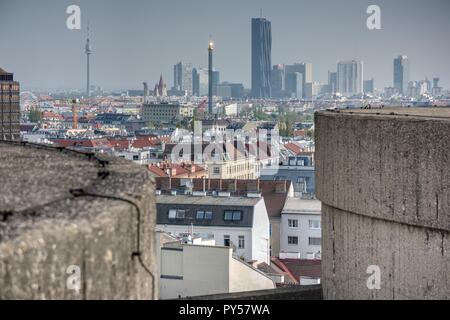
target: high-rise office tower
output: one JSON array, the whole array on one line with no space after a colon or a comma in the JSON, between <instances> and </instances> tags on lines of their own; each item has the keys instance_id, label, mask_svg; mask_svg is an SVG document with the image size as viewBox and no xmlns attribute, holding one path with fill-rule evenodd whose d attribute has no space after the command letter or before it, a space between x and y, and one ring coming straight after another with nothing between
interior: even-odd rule
<instances>
[{"instance_id":1,"label":"high-rise office tower","mask_svg":"<svg viewBox=\"0 0 450 320\"><path fill-rule=\"evenodd\" d=\"M188 96L192 95L193 91L193 78L192 74L193 70L192 63L186 63L180 62L174 66L174 90L179 91L184 91Z\"/></svg>"},{"instance_id":2,"label":"high-rise office tower","mask_svg":"<svg viewBox=\"0 0 450 320\"><path fill-rule=\"evenodd\" d=\"M209 93L209 68L194 68L193 73L193 94L197 96L207 96ZM212 77L213 95L215 94L215 87L219 84L220 80L220 72L213 69L212 73Z\"/></svg>"},{"instance_id":3,"label":"high-rise office tower","mask_svg":"<svg viewBox=\"0 0 450 320\"><path fill-rule=\"evenodd\" d=\"M329 71L328 74L328 86L329 92L333 94L336 93L337 89L337 72L333 72Z\"/></svg>"},{"instance_id":4,"label":"high-rise office tower","mask_svg":"<svg viewBox=\"0 0 450 320\"><path fill-rule=\"evenodd\" d=\"M285 65L281 64L278 64L273 66L271 74L271 91L272 96L281 98L285 89Z\"/></svg>"},{"instance_id":5,"label":"high-rise office tower","mask_svg":"<svg viewBox=\"0 0 450 320\"><path fill-rule=\"evenodd\" d=\"M312 83L312 63L296 63L292 65L285 65L286 84L286 88L295 88L297 85L288 82L296 78L288 75L298 73L302 75L302 96L296 97L299 98L305 97L306 90L306 86L308 83ZM289 90L286 91L290 97L295 92L293 92Z\"/></svg>"},{"instance_id":6,"label":"high-rise office tower","mask_svg":"<svg viewBox=\"0 0 450 320\"><path fill-rule=\"evenodd\" d=\"M87 60L87 75L86 92L87 98L90 98L91 93L90 92L90 56L92 53L92 49L90 44L90 40L89 25L87 28L87 38L85 48L85 52Z\"/></svg>"},{"instance_id":7,"label":"high-rise office tower","mask_svg":"<svg viewBox=\"0 0 450 320\"><path fill-rule=\"evenodd\" d=\"M12 72L11 74L0 68L0 140L11 140L16 141L20 140L20 86L18 82L14 81Z\"/></svg>"},{"instance_id":8,"label":"high-rise office tower","mask_svg":"<svg viewBox=\"0 0 450 320\"><path fill-rule=\"evenodd\" d=\"M304 95L303 89L305 88L303 81L303 74L302 74L298 72L291 72L287 74L286 79L286 92L288 92L289 96L289 98L294 98L301 99Z\"/></svg>"},{"instance_id":9,"label":"high-rise office tower","mask_svg":"<svg viewBox=\"0 0 450 320\"><path fill-rule=\"evenodd\" d=\"M364 80L363 85L363 89L364 93L373 93L374 91L374 80L373 78L369 80Z\"/></svg>"},{"instance_id":10,"label":"high-rise office tower","mask_svg":"<svg viewBox=\"0 0 450 320\"><path fill-rule=\"evenodd\" d=\"M251 56L252 72L251 76L252 96L256 98L269 98L271 94L270 76L271 72L271 49L272 43L271 26L271 22L263 18L252 18L252 41Z\"/></svg>"},{"instance_id":11,"label":"high-rise office tower","mask_svg":"<svg viewBox=\"0 0 450 320\"><path fill-rule=\"evenodd\" d=\"M406 94L410 77L410 62L407 56L403 55L399 55L398 57L394 59L393 72L393 77L394 87L398 93Z\"/></svg>"},{"instance_id":12,"label":"high-rise office tower","mask_svg":"<svg viewBox=\"0 0 450 320\"><path fill-rule=\"evenodd\" d=\"M346 96L350 96L362 93L363 89L363 61L355 61L353 60L351 61L338 62L337 69L337 92L338 92Z\"/></svg>"}]
</instances>

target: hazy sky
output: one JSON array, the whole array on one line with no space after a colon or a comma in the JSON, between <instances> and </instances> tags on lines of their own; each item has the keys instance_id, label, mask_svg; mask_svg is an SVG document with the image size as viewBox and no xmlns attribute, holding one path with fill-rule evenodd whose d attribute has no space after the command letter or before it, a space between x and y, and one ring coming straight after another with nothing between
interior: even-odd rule
<instances>
[{"instance_id":1,"label":"hazy sky","mask_svg":"<svg viewBox=\"0 0 450 320\"><path fill-rule=\"evenodd\" d=\"M0 66L13 73L23 87L58 88L83 88L85 84L85 60L84 49L87 21L90 21L93 52L91 59L91 83L108 88L139 88L144 80L152 87L162 73L170 88L173 83L173 65L180 60L191 62L200 67L207 65L207 41L211 34L215 43L215 66L221 73L221 81L242 82L247 88L250 84L251 17L259 17L261 8L264 16L272 22L272 63L312 62L314 81L326 82L328 70L335 70L337 60L359 59L364 61L364 79L375 78L375 87L380 88L392 84L392 70L393 58L400 53L410 56L412 78L418 80L439 75L443 86L450 88L450 1L444 0L214 0L0 0ZM381 6L382 30L369 31L366 26L366 9L371 3ZM81 6L82 30L67 30L66 25L66 7L72 4Z\"/></svg>"}]
</instances>

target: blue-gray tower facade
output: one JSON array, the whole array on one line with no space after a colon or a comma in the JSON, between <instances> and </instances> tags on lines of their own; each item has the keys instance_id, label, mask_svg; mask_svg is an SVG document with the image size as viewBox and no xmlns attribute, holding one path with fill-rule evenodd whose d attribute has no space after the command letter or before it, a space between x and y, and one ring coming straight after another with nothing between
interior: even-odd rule
<instances>
[{"instance_id":1,"label":"blue-gray tower facade","mask_svg":"<svg viewBox=\"0 0 450 320\"><path fill-rule=\"evenodd\" d=\"M270 74L271 76L271 49L272 45L271 22L264 18L252 18L252 47L251 51L252 69L251 81L252 89L252 96L256 98L269 98L271 95Z\"/></svg>"}]
</instances>

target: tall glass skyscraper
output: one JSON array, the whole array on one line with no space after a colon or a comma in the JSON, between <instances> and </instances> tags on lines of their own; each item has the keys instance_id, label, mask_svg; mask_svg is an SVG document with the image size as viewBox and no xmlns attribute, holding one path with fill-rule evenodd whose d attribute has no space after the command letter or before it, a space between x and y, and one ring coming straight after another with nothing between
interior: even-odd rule
<instances>
[{"instance_id":1,"label":"tall glass skyscraper","mask_svg":"<svg viewBox=\"0 0 450 320\"><path fill-rule=\"evenodd\" d=\"M410 77L410 63L408 57L404 55L401 55L394 59L393 76L394 87L398 93L406 94Z\"/></svg>"},{"instance_id":2,"label":"tall glass skyscraper","mask_svg":"<svg viewBox=\"0 0 450 320\"><path fill-rule=\"evenodd\" d=\"M256 98L269 98L271 95L270 77L271 73L271 49L272 45L271 22L263 18L252 18L252 48L251 52L252 68L252 77L251 81L252 89L252 96Z\"/></svg>"}]
</instances>

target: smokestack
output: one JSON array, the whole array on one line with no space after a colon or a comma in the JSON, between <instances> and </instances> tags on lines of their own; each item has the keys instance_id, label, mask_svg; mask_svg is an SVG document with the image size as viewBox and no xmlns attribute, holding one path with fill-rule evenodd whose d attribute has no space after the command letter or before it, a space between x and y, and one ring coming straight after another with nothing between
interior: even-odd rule
<instances>
[{"instance_id":1,"label":"smokestack","mask_svg":"<svg viewBox=\"0 0 450 320\"><path fill-rule=\"evenodd\" d=\"M208 67L209 65L208 74L209 87L208 90L208 111L210 116L211 116L213 112L212 101L213 81L213 42L210 40L208 47Z\"/></svg>"},{"instance_id":2,"label":"smokestack","mask_svg":"<svg viewBox=\"0 0 450 320\"><path fill-rule=\"evenodd\" d=\"M149 94L148 84L145 82L143 82L144 90L143 98L143 102L144 104L147 103L147 98Z\"/></svg>"}]
</instances>

